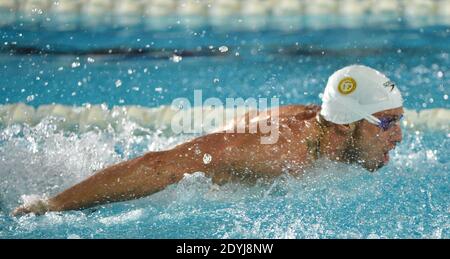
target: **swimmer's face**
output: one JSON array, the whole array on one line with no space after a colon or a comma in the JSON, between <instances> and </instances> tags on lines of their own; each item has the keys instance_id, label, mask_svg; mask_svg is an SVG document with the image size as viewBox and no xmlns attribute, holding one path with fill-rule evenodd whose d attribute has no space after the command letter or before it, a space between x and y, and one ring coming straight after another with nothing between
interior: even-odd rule
<instances>
[{"instance_id":1,"label":"swimmer's face","mask_svg":"<svg viewBox=\"0 0 450 259\"><path fill-rule=\"evenodd\" d=\"M354 136L355 138L354 146L356 150L356 161L365 168L370 171L375 171L385 165L389 162L389 156L388 152L396 147L397 144L401 142L402 138L402 131L399 123L394 123L390 128L385 131L376 125L372 124L365 120L361 120L357 125ZM376 118L381 118L398 119L402 115L404 111L402 107L398 108L387 110L373 114Z\"/></svg>"}]
</instances>

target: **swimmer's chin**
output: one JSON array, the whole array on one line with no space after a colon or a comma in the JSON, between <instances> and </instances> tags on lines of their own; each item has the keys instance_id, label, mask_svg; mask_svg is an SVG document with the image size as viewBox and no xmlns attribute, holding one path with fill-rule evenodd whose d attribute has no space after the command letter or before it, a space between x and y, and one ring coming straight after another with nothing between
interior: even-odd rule
<instances>
[{"instance_id":1,"label":"swimmer's chin","mask_svg":"<svg viewBox=\"0 0 450 259\"><path fill-rule=\"evenodd\" d=\"M368 171L372 173L377 171L381 169L383 167L387 165L387 163L385 163L382 161L376 161L376 162L368 164L369 163L360 163L361 166Z\"/></svg>"},{"instance_id":2,"label":"swimmer's chin","mask_svg":"<svg viewBox=\"0 0 450 259\"><path fill-rule=\"evenodd\" d=\"M373 173L379 170L386 165L388 165L382 162L380 162L375 165L371 166L363 166L363 168L372 173Z\"/></svg>"}]
</instances>

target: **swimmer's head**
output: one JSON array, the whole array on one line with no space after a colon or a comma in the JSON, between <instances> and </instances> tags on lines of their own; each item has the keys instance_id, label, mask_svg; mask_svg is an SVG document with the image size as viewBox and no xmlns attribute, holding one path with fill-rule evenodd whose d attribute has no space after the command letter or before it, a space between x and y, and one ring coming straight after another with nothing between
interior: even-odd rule
<instances>
[{"instance_id":1,"label":"swimmer's head","mask_svg":"<svg viewBox=\"0 0 450 259\"><path fill-rule=\"evenodd\" d=\"M379 71L363 65L352 65L343 68L333 73L329 78L322 98L321 115L328 121L338 124L346 124L358 121L364 119L374 123L380 123L377 119L372 116L372 114L386 110L395 108L402 107L402 98L399 90L392 81Z\"/></svg>"},{"instance_id":2,"label":"swimmer's head","mask_svg":"<svg viewBox=\"0 0 450 259\"><path fill-rule=\"evenodd\" d=\"M343 68L337 71L330 76L322 98L322 104L320 114L322 118L333 124L348 135L351 140L346 148L346 152L349 160L359 164L371 171L375 171L384 165L389 161L389 157L388 152L392 149L401 141L402 137L401 129L399 123L403 113L402 102L402 98L399 90L393 82L383 74L376 70L362 65L352 65Z\"/></svg>"}]
</instances>

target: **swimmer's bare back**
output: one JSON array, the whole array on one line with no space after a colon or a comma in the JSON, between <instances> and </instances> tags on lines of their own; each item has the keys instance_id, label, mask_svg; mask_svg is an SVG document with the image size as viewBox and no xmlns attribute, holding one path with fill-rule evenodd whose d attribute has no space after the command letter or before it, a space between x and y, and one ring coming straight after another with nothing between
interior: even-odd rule
<instances>
[{"instance_id":1,"label":"swimmer's bare back","mask_svg":"<svg viewBox=\"0 0 450 259\"><path fill-rule=\"evenodd\" d=\"M86 208L106 203L134 199L155 193L181 180L186 173L203 172L217 184L221 184L231 181L251 181L262 178L273 178L284 172L298 173L301 168L308 167L315 158L315 148L318 131L315 116L320 108L315 105L303 106L297 105L279 107L279 138L274 144L261 144L261 138L264 134L259 130L255 133L228 133L224 131L202 136L177 146L169 150L157 152L150 152L140 157L111 166L97 172L92 176L48 200L17 208L12 214L17 215L34 212L40 214L50 211L72 210ZM248 113L245 118L250 121Z\"/></svg>"}]
</instances>

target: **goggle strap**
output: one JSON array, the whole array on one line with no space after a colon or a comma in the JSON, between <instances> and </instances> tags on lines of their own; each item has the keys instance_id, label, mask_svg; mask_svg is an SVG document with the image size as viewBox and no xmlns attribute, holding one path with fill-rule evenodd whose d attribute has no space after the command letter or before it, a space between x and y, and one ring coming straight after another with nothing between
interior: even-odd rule
<instances>
[{"instance_id":1,"label":"goggle strap","mask_svg":"<svg viewBox=\"0 0 450 259\"><path fill-rule=\"evenodd\" d=\"M379 119L372 115L367 115L365 118L367 121L371 123L376 125L380 125L381 123L381 121Z\"/></svg>"}]
</instances>

